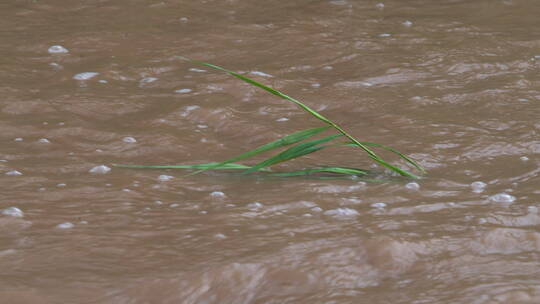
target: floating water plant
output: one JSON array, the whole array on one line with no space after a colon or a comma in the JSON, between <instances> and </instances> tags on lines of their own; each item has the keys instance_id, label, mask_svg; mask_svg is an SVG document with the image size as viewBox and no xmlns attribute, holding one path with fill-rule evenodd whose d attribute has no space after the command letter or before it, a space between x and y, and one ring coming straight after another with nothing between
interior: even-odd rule
<instances>
[{"instance_id":1,"label":"floating water plant","mask_svg":"<svg viewBox=\"0 0 540 304\"><path fill-rule=\"evenodd\" d=\"M227 73L247 83L263 89L270 93L295 104L323 123L321 127L298 131L252 150L221 162L187 165L145 166L137 165L115 165L121 167L151 169L189 169L196 170L189 175L197 174L207 170L239 170L243 175L257 172L272 176L286 177L308 175L319 173L326 173L349 176L364 176L368 174L368 170L344 167L321 167L289 172L273 172L269 167L277 164L295 159L329 147L344 146L362 149L373 161L402 176L413 178L418 178L418 176L406 170L395 166L385 161L370 148L380 148L394 153L418 170L421 174L425 173L424 169L413 160L393 148L375 143L359 141L337 124L301 102L275 89L271 88L243 75L209 63L186 59L194 63ZM267 151L279 149L288 146L288 148L260 162L250 166L236 163ZM335 134L316 139L309 139L325 131L335 131ZM342 140L331 145L331 141Z\"/></svg>"}]
</instances>

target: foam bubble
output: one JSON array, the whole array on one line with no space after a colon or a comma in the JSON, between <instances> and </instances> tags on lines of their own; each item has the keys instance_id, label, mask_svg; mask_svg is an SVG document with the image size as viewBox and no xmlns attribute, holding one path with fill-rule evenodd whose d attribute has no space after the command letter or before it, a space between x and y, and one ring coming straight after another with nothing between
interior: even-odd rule
<instances>
[{"instance_id":1,"label":"foam bubble","mask_svg":"<svg viewBox=\"0 0 540 304\"><path fill-rule=\"evenodd\" d=\"M224 198L226 197L225 193L224 193L220 191L215 191L210 193L210 196L216 198Z\"/></svg>"},{"instance_id":2,"label":"foam bubble","mask_svg":"<svg viewBox=\"0 0 540 304\"><path fill-rule=\"evenodd\" d=\"M496 194L489 197L489 200L500 203L510 203L514 202L516 198L513 196L509 194L505 193L498 193L500 194Z\"/></svg>"},{"instance_id":3,"label":"foam bubble","mask_svg":"<svg viewBox=\"0 0 540 304\"><path fill-rule=\"evenodd\" d=\"M123 142L128 143L135 143L138 141L135 138L131 137L124 137L122 140Z\"/></svg>"},{"instance_id":4,"label":"foam bubble","mask_svg":"<svg viewBox=\"0 0 540 304\"><path fill-rule=\"evenodd\" d=\"M12 176L19 176L23 175L20 171L14 170L10 171L9 171L5 173L5 175Z\"/></svg>"},{"instance_id":5,"label":"foam bubble","mask_svg":"<svg viewBox=\"0 0 540 304\"><path fill-rule=\"evenodd\" d=\"M348 217L355 216L359 215L358 211L348 208L336 208L338 209L334 209L326 211L323 214L325 215L339 217Z\"/></svg>"},{"instance_id":6,"label":"foam bubble","mask_svg":"<svg viewBox=\"0 0 540 304\"><path fill-rule=\"evenodd\" d=\"M406 188L410 190L419 190L420 186L418 183L414 182L410 182L405 185Z\"/></svg>"},{"instance_id":7,"label":"foam bubble","mask_svg":"<svg viewBox=\"0 0 540 304\"><path fill-rule=\"evenodd\" d=\"M179 93L183 94L192 92L192 90L187 88L183 88L185 89L181 89L175 90L175 93Z\"/></svg>"},{"instance_id":8,"label":"foam bubble","mask_svg":"<svg viewBox=\"0 0 540 304\"><path fill-rule=\"evenodd\" d=\"M77 80L82 81L88 80L100 74L96 72L82 72L84 73L80 73L73 76L73 79Z\"/></svg>"},{"instance_id":9,"label":"foam bubble","mask_svg":"<svg viewBox=\"0 0 540 304\"><path fill-rule=\"evenodd\" d=\"M99 165L89 170L90 173L97 174L106 174L110 172L111 170L111 168L105 165Z\"/></svg>"},{"instance_id":10,"label":"foam bubble","mask_svg":"<svg viewBox=\"0 0 540 304\"><path fill-rule=\"evenodd\" d=\"M473 190L473 192L479 193L484 191L487 184L481 181L476 181L472 183L470 185Z\"/></svg>"},{"instance_id":11,"label":"foam bubble","mask_svg":"<svg viewBox=\"0 0 540 304\"><path fill-rule=\"evenodd\" d=\"M167 175L159 175L158 178L159 181L168 181L174 178L173 176Z\"/></svg>"},{"instance_id":12,"label":"foam bubble","mask_svg":"<svg viewBox=\"0 0 540 304\"><path fill-rule=\"evenodd\" d=\"M56 228L61 229L70 229L74 227L74 224L70 222L66 222L64 223L58 224L56 227Z\"/></svg>"},{"instance_id":13,"label":"foam bubble","mask_svg":"<svg viewBox=\"0 0 540 304\"><path fill-rule=\"evenodd\" d=\"M64 47L60 45L53 45L48 48L48 52L51 54L57 54L68 53L69 51Z\"/></svg>"},{"instance_id":14,"label":"foam bubble","mask_svg":"<svg viewBox=\"0 0 540 304\"><path fill-rule=\"evenodd\" d=\"M22 210L16 207L10 207L3 210L2 213L4 215L15 217L24 217L24 214Z\"/></svg>"}]
</instances>

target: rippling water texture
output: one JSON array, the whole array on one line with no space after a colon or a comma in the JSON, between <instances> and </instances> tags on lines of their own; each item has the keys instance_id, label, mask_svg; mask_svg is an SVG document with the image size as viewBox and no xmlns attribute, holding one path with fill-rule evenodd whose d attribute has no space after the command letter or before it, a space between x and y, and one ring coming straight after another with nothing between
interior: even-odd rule
<instances>
[{"instance_id":1,"label":"rippling water texture","mask_svg":"<svg viewBox=\"0 0 540 304\"><path fill-rule=\"evenodd\" d=\"M3 1L0 8L0 303L13 303L540 303L540 119L540 1L528 0L357 1L171 1L79 1L56 0L50 1ZM361 140L391 145L419 161L428 171L428 176L412 185L408 179L370 184L358 180L276 179L241 177L212 172L186 177L184 171L149 171L114 168L109 172L89 173L95 166L117 164L178 164L222 160L292 132L321 125L293 105L224 74L179 60L177 56L196 58L239 71L294 96L339 123ZM284 166L288 171L314 165L336 165L372 168L367 156L353 149L336 148Z\"/></svg>"}]
</instances>

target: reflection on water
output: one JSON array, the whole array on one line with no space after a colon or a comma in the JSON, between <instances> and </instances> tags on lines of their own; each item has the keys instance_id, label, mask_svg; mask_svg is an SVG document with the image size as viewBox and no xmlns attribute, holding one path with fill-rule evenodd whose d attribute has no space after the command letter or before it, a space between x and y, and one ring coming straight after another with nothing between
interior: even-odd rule
<instances>
[{"instance_id":1,"label":"reflection on water","mask_svg":"<svg viewBox=\"0 0 540 304\"><path fill-rule=\"evenodd\" d=\"M250 1L116 1L80 2L58 0L1 4L0 89L0 233L0 297L4 303L518 303L540 303L540 213L539 168L540 33L538 29L539 2L531 0L495 1L288 1L262 4ZM430 175L417 182L400 179L375 184L358 180L253 178L212 172L188 177L181 171L112 169L112 163L147 164L198 163L225 159L291 132L315 126L319 123L292 105L225 75L177 60L179 55L205 60L236 70L294 96L342 125L359 139L392 145L425 165ZM283 166L289 171L316 164L372 168L367 158L353 150L335 148Z\"/></svg>"}]
</instances>

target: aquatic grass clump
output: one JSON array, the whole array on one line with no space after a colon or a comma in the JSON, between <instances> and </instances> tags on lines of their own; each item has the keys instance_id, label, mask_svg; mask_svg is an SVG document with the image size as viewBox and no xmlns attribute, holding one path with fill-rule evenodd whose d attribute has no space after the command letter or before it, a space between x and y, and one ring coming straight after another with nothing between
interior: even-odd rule
<instances>
[{"instance_id":1,"label":"aquatic grass clump","mask_svg":"<svg viewBox=\"0 0 540 304\"><path fill-rule=\"evenodd\" d=\"M121 167L155 169L192 169L197 170L188 175L197 174L207 170L242 170L242 175L257 172L264 172L268 175L273 176L286 177L308 175L318 173L327 173L350 176L366 176L370 171L362 169L339 167L322 167L289 172L272 172L269 167L274 165L301 157L329 147L343 146L361 148L375 162L392 171L402 176L418 179L417 175L388 163L368 147L381 148L397 155L423 174L425 170L416 162L393 148L375 143L359 141L337 124L303 103L275 89L271 88L243 75L209 63L187 59L182 57L182 59L217 70L222 71L242 80L247 83L260 88L270 93L295 104L317 119L323 122L324 126L295 132L291 134L247 152L218 163L218 162L190 165L154 166L126 165L115 165ZM280 148L290 147L254 165L250 166L235 163L262 153ZM312 140L304 141L327 130L337 131L335 134ZM339 138L346 140L333 144L326 144Z\"/></svg>"}]
</instances>

